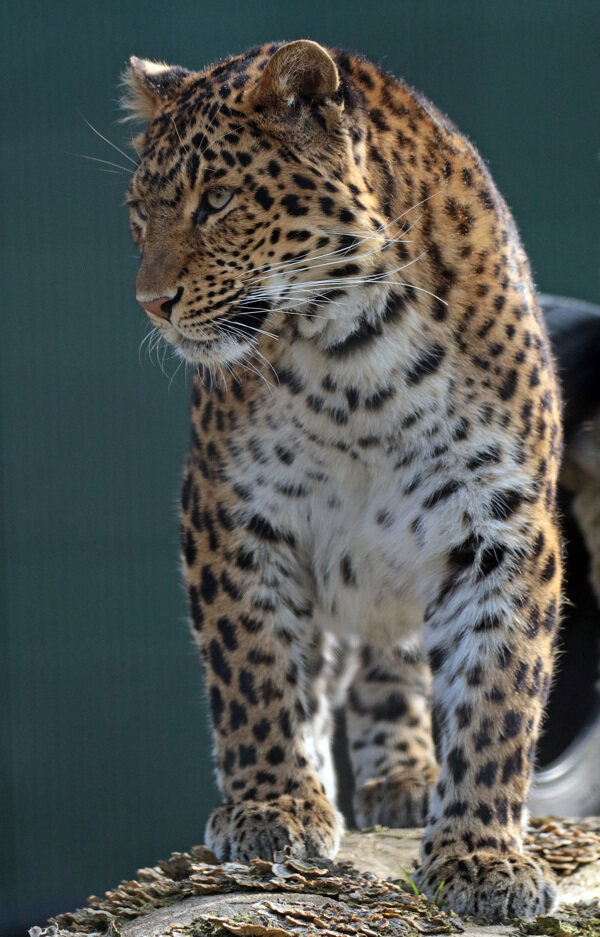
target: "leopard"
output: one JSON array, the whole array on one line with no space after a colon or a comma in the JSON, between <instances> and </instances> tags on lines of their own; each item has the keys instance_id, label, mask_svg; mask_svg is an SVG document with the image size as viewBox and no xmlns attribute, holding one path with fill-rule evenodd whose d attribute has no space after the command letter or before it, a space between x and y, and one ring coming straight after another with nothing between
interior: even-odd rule
<instances>
[{"instance_id":1,"label":"leopard","mask_svg":"<svg viewBox=\"0 0 600 937\"><path fill-rule=\"evenodd\" d=\"M218 861L248 862L280 855L334 859L344 828L330 747L337 713L344 712L358 826L425 826L415 885L457 912L496 921L547 913L555 907L558 892L548 866L522 849L526 804L553 666L561 605L561 550L555 497L562 442L560 395L528 260L512 216L477 150L435 106L405 83L359 55L304 39L264 44L198 71L132 56L123 80L125 115L142 126L133 143L140 156L127 192L131 232L141 254L135 294L156 333L191 370L191 430L181 494L181 550L192 632L203 664L221 803L209 816L205 836Z\"/></svg>"}]
</instances>

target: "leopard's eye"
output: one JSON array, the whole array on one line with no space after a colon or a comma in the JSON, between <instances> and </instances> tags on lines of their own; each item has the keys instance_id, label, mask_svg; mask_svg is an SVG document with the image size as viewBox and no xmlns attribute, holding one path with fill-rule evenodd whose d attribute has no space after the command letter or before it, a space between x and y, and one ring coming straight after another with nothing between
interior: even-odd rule
<instances>
[{"instance_id":1,"label":"leopard's eye","mask_svg":"<svg viewBox=\"0 0 600 937\"><path fill-rule=\"evenodd\" d=\"M223 209L229 203L233 196L234 192L230 189L220 187L206 190L202 195L199 206L194 213L193 218L195 224L200 225L211 215Z\"/></svg>"},{"instance_id":2,"label":"leopard's eye","mask_svg":"<svg viewBox=\"0 0 600 937\"><path fill-rule=\"evenodd\" d=\"M233 194L232 190L224 188L217 188L206 191L205 198L207 206L214 211L218 211L225 207L231 199Z\"/></svg>"},{"instance_id":3,"label":"leopard's eye","mask_svg":"<svg viewBox=\"0 0 600 937\"><path fill-rule=\"evenodd\" d=\"M139 220L143 222L147 221L146 205L141 201L137 201L132 203L132 207Z\"/></svg>"}]
</instances>

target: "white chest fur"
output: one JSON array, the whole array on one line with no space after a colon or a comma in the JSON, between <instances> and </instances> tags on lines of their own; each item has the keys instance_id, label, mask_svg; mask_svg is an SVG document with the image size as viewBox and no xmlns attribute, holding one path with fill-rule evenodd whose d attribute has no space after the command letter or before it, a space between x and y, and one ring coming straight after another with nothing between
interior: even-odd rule
<instances>
[{"instance_id":1,"label":"white chest fur","mask_svg":"<svg viewBox=\"0 0 600 937\"><path fill-rule=\"evenodd\" d=\"M272 412L261 427L260 438L267 462L245 464L240 478L253 492L252 509L294 536L297 571L314 607L314 616L324 629L342 636L386 642L412 639L422 622L424 609L443 570L442 545L433 537L425 542L413 525L420 512L423 495L420 489L411 490L414 479L421 473L417 464L404 468L399 465L399 450L380 448L359 455L353 446L347 452L309 437L290 419L274 419ZM284 463L270 454L289 453Z\"/></svg>"},{"instance_id":2,"label":"white chest fur","mask_svg":"<svg viewBox=\"0 0 600 937\"><path fill-rule=\"evenodd\" d=\"M479 538L495 535L486 505L494 485L522 487L525 480L515 452L515 444L500 423L488 420L485 400L472 398L459 380L453 350L430 333L426 335L413 315L408 313L401 330L384 332L370 355L363 352L339 362L301 341L287 351L277 366L294 369L295 378L263 395L252 415L252 425L241 426L235 442L242 455L237 461L236 479L253 493L242 513L257 513L291 537L295 546L286 552L290 580L294 577L304 601L310 601L325 631L381 641L410 640L422 623L426 607L438 593L448 569L448 554L477 529ZM422 361L424 349L440 348L443 365L428 369L426 380L410 380L415 361ZM469 462L486 448L500 455L475 474L469 467ZM504 542L517 537L519 532L503 531ZM461 430L461 422L471 426L470 435Z\"/></svg>"}]
</instances>

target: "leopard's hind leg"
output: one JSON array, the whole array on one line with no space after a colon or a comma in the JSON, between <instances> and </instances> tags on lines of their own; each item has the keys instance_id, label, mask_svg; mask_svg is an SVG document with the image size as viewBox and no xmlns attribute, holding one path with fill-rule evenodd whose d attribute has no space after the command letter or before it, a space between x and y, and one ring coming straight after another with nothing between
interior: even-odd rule
<instances>
[{"instance_id":1,"label":"leopard's hind leg","mask_svg":"<svg viewBox=\"0 0 600 937\"><path fill-rule=\"evenodd\" d=\"M426 820L430 790L438 775L432 735L430 695L431 683L429 668L421 653L372 644L363 647L359 664L349 694L347 709L347 729L351 760L355 777L354 812L359 828L379 824L394 827L423 826Z\"/></svg>"}]
</instances>

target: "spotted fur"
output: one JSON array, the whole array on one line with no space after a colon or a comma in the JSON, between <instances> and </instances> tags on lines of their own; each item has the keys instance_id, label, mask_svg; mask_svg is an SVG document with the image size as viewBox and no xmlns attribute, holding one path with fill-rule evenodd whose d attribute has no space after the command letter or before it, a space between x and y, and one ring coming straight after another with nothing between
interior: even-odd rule
<instances>
[{"instance_id":1,"label":"spotted fur","mask_svg":"<svg viewBox=\"0 0 600 937\"><path fill-rule=\"evenodd\" d=\"M296 855L335 855L342 830L330 753L332 710L345 702L359 824L426 824L419 882L430 895L442 884L448 905L496 920L547 911L556 899L549 871L522 853L521 829L542 711L550 683L559 609L561 565L555 504L561 430L553 369L527 262L512 219L477 152L432 105L396 79L360 58L302 41L257 48L198 73L134 59L127 79L129 108L149 123L136 142L142 157L129 189L133 235L142 253L136 293L164 338L195 366L190 449L182 491L182 546L194 634L204 662L222 804L209 819L206 839L221 859L249 860L288 845ZM432 739L432 705L439 738L437 756Z\"/></svg>"}]
</instances>

